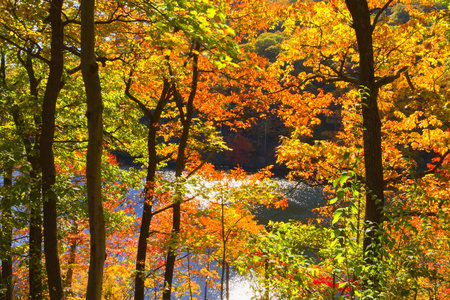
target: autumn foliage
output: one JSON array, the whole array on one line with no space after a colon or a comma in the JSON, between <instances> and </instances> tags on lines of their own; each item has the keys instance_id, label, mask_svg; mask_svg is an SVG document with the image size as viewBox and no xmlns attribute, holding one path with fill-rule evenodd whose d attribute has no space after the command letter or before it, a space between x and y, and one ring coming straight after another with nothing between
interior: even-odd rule
<instances>
[{"instance_id":1,"label":"autumn foliage","mask_svg":"<svg viewBox=\"0 0 450 300\"><path fill-rule=\"evenodd\" d=\"M230 276L238 273L249 278L255 299L443 299L450 297L449 243L450 153L449 16L444 4L431 1L340 1L271 1L183 0L139 1L96 1L95 16L95 63L82 72L99 73L101 86L102 140L93 145L103 149L101 161L101 202L105 221L106 251L101 299L230 299ZM80 5L75 1L0 1L0 138L0 246L0 300L21 299L77 299L86 298L89 275L91 226L87 198L87 178L92 175L86 163L89 113L81 70L81 30ZM256 213L264 208L286 210L290 191L282 190L272 178L275 170L298 188L301 184L319 187L327 204L314 208L315 218L262 224Z\"/></svg>"}]
</instances>

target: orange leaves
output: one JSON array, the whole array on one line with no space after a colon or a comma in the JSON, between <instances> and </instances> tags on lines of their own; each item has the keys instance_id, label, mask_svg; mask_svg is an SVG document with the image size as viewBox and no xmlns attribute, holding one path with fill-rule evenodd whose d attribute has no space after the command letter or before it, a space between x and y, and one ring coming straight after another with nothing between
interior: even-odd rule
<instances>
[{"instance_id":1,"label":"orange leaves","mask_svg":"<svg viewBox=\"0 0 450 300\"><path fill-rule=\"evenodd\" d=\"M301 180L314 181L326 184L326 183L331 182L340 175L341 170L352 169L361 175L364 169L361 160L362 153L354 148L342 145L337 145L330 141L317 141L312 145L308 143L304 143L294 136L283 139L281 144L277 151L278 162L282 162L286 164L289 169L291 169L290 175L290 179L300 178ZM344 156L346 152L351 153L345 161Z\"/></svg>"},{"instance_id":2,"label":"orange leaves","mask_svg":"<svg viewBox=\"0 0 450 300\"><path fill-rule=\"evenodd\" d=\"M200 274L204 277L208 277L212 279L219 279L219 276L216 270L209 270L205 268L203 268L200 270Z\"/></svg>"},{"instance_id":3,"label":"orange leaves","mask_svg":"<svg viewBox=\"0 0 450 300\"><path fill-rule=\"evenodd\" d=\"M319 125L322 121L317 117L321 114L328 114L329 112L328 107L333 99L332 94L323 94L321 90L318 95L311 94L310 92L304 92L300 94L287 95L281 99L281 108L279 111L280 116L284 121L285 125L294 129L299 134L305 136L311 135L314 125Z\"/></svg>"}]
</instances>

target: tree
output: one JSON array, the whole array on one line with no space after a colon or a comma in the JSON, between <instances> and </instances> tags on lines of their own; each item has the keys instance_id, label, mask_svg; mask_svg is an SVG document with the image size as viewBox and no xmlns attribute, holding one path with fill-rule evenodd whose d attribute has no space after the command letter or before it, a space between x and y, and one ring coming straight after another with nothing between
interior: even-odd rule
<instances>
[{"instance_id":1,"label":"tree","mask_svg":"<svg viewBox=\"0 0 450 300\"><path fill-rule=\"evenodd\" d=\"M442 12L414 3L396 3L409 17L402 22L395 21L399 14L391 14L394 1L331 1L323 2L209 1L97 2L97 13L91 1L81 2L82 20L78 3L55 0L40 8L39 3L0 2L5 17L0 20L1 66L1 121L0 166L5 181L1 193L1 224L2 298L56 299L82 297L98 299L160 297L167 299L188 294L192 299L214 287L221 289L221 297L226 299L230 267L259 276L261 297L302 298L340 295L344 297L422 298L429 292L446 298L448 246L444 241L448 235L448 139L448 25ZM329 201L314 224L274 223L264 231L254 220L252 212L262 205L283 205L264 179L271 174L267 169L249 176L242 169L219 173L208 160L218 152L234 148L231 157L236 164L244 164L251 149L248 130L259 121L284 122L280 145L277 149L278 161L291 169L288 178L322 186ZM112 153L128 153L138 169L120 170ZM337 125L325 135L316 134L322 121L332 116ZM42 268L42 205L44 209L45 260L47 273ZM175 167L175 178L165 178L158 170L165 165ZM143 190L135 203L126 196L132 186ZM226 144L228 132L237 132L234 143ZM308 251L315 252L319 258L309 258ZM42 282L47 275L49 290ZM142 219L135 215L143 207ZM199 281L207 283L201 292Z\"/></svg>"},{"instance_id":2,"label":"tree","mask_svg":"<svg viewBox=\"0 0 450 300\"><path fill-rule=\"evenodd\" d=\"M90 245L90 257L89 276L86 297L88 299L102 299L103 268L106 256L105 226L102 199L102 182L101 167L103 136L102 138L103 131L102 112L103 108L100 81L96 59L95 51L95 31L94 22L95 2L89 0L81 2L81 66L86 93L87 105L87 111L89 138L86 163L86 175L87 193L89 212L89 229L91 234Z\"/></svg>"},{"instance_id":3,"label":"tree","mask_svg":"<svg viewBox=\"0 0 450 300\"><path fill-rule=\"evenodd\" d=\"M136 263L136 283L135 297L140 300L144 295L144 283L147 242L151 220L155 214L152 203L157 200L154 195L155 182L155 174L157 167L162 161L175 157L176 163L176 176L180 181L186 161L186 154L193 139L191 131L196 132L190 128L194 112L194 102L197 91L197 83L200 77L197 64L198 52L209 53L216 66L205 64L204 68L222 68L231 61L226 55L226 51L230 52L234 51L228 37L222 40L217 37L208 35L208 31L213 30L225 36L229 35L227 26L220 23L207 25L206 20L215 18L223 22L225 16L215 6L206 3L193 6L189 4L180 3L167 10L163 10L156 4L147 11L142 8L147 14L153 14L155 18L162 18L160 28L149 27L156 39L149 44L146 39L139 39L137 44L124 42L119 46L123 49L136 49L137 56L129 60L135 64L126 83L126 93L129 98L138 105L150 121L147 138L148 157L147 166L147 177L144 194L144 207ZM149 59L154 64L154 57L161 57L163 64L155 64L161 71L162 76L149 77L154 81L159 81L160 91L145 86L141 76L147 76L140 69L145 59ZM173 270L175 266L175 253L171 248L168 255L169 263L166 267L166 281L170 286L173 276ZM173 209L174 231L174 238L180 227L180 203L174 203L169 206ZM216 143L204 146L210 151L215 151L217 147L222 147L220 143ZM150 55L146 56L139 53L139 48L146 49ZM158 133L163 137L166 143L162 143L157 140ZM203 164L194 162L194 170ZM182 194L175 195L177 201L181 201ZM217 135L207 130L214 135L207 138L211 140ZM166 21L173 13L172 22ZM140 94L147 96L145 100L137 95ZM181 13L183 11L191 11L188 15ZM203 85L206 91L208 85L206 81ZM169 295L171 289L165 289ZM201 135L206 134L199 129ZM139 27L143 24L138 21ZM156 47L152 45L158 43ZM140 83L137 78L141 79Z\"/></svg>"},{"instance_id":4,"label":"tree","mask_svg":"<svg viewBox=\"0 0 450 300\"><path fill-rule=\"evenodd\" d=\"M349 1L345 1L352 18L352 27L355 31L359 55L359 61L360 75L357 84L362 87L362 109L364 133L363 135L364 145L364 157L366 189L366 201L365 218L368 234L365 236L363 248L368 257L368 263L373 265L372 255L379 256L377 248L381 246L378 236L378 229L382 224L382 214L385 203L384 198L384 184L382 158L381 135L381 124L377 100L378 100L378 91L381 86L389 83L401 76L399 71L394 77L385 77L376 82L375 75L375 65L372 38L372 33L378 21L376 16L372 24L370 10L367 2L363 1ZM377 12L377 17L387 8L392 1L388 1L382 9Z\"/></svg>"},{"instance_id":5,"label":"tree","mask_svg":"<svg viewBox=\"0 0 450 300\"><path fill-rule=\"evenodd\" d=\"M418 59L417 53L430 53L430 36L423 33L433 31L436 35L431 39L442 47L446 47L442 40L443 29L432 23L439 17L437 12L429 13L426 18L417 10L410 8L411 19L405 25L388 26L387 18L383 14L393 2L389 0L378 8L379 3L360 1L345 1L346 8L339 2L317 3L312 11L304 4L296 4L293 9L298 12L296 19L285 21L286 29L294 35L283 45L287 51L279 56L281 62L294 62L300 60L309 70L298 74L297 78L287 77L291 80L299 80L293 85L303 85L312 80L335 85L343 90L336 90L333 96L341 107L340 112L343 130L336 132L335 140L316 141L314 145L301 142L302 128L297 125L290 139L286 138L279 152L279 160L285 162L294 171L290 174L309 180L313 175L315 180L324 184L335 182L342 176L350 176L350 172L356 172L356 177L363 186L361 190L367 196L364 205L366 226L363 247L367 265L373 268L367 278L380 290L379 282L387 283L388 271L381 271L383 252L388 250L390 244L382 242L384 231L392 228L392 220L386 216L385 193L389 195L389 206L397 195L389 190L405 190L405 186L398 181L412 173L422 177L421 172L413 171L406 161L416 165L413 158L408 158L408 148L416 148L413 140L407 141L396 134L392 122L401 128L400 124L391 119L402 114L401 103L408 105L399 95L393 96L394 86L401 85L418 92L411 81L426 83L427 79L421 66L428 65L441 74L445 58L438 62L434 56L421 55ZM436 117L435 113L423 113L429 117L440 119L429 130L440 136L437 142L440 146L440 155L446 156L446 147L442 143L442 125L446 117ZM290 75L294 65L292 63L283 74ZM430 140L419 133L418 139L424 142ZM413 126L408 128L414 136L418 128ZM314 99L325 99L319 92ZM333 20L333 24L324 23L324 19ZM309 172L311 164L315 166L314 173ZM358 89L352 92L350 88Z\"/></svg>"},{"instance_id":6,"label":"tree","mask_svg":"<svg viewBox=\"0 0 450 300\"><path fill-rule=\"evenodd\" d=\"M1 234L2 250L1 264L2 268L1 275L1 285L2 291L0 294L0 299L8 300L13 299L13 278L12 263L13 265L12 256L12 248L13 228L11 223L12 213L12 192L7 192L2 195L1 211L2 221L1 225L2 227ZM11 189L12 185L12 168L5 168L3 175L3 185L2 187L4 190Z\"/></svg>"},{"instance_id":7,"label":"tree","mask_svg":"<svg viewBox=\"0 0 450 300\"><path fill-rule=\"evenodd\" d=\"M28 173L28 183L30 187L29 197L24 203L29 207L30 215L30 219L29 226L30 230L29 237L29 280L30 294L32 299L42 299L43 292L42 282L41 251L42 239L41 186L40 177L39 148L41 120L40 116L36 111L38 105L40 79L38 80L39 73L35 72L36 64L32 58L33 46L19 43L15 40L6 39L2 35L2 39L6 41L2 48L2 58L1 71L3 96L9 108L5 109L5 113L10 115L16 128L15 132L21 143L19 147L24 149L26 160L25 164L29 164L31 168L22 168L22 172ZM20 33L13 26L17 20L15 19L9 19L10 15L8 15L9 24L4 26L3 30L14 32L20 37ZM24 8L21 5L17 4L13 6L4 8L11 10L16 9L19 11ZM29 95L24 94L19 91L22 87L25 91L29 90ZM27 115L30 111L34 111L34 118ZM14 82L14 80L25 81L22 83ZM28 81L29 87L25 86ZM19 105L22 103L26 103L26 105Z\"/></svg>"},{"instance_id":8,"label":"tree","mask_svg":"<svg viewBox=\"0 0 450 300\"><path fill-rule=\"evenodd\" d=\"M51 55L49 63L49 73L42 106L42 128L40 148L40 161L42 172L43 215L44 237L44 250L48 280L50 299L55 300L65 299L63 290L59 260L57 230L57 196L53 189L56 182L56 173L55 169L53 149L55 126L55 111L56 103L61 86L61 82L63 70L63 37L62 10L63 0L53 0L50 5L49 12L49 18L52 31L51 44Z\"/></svg>"}]
</instances>

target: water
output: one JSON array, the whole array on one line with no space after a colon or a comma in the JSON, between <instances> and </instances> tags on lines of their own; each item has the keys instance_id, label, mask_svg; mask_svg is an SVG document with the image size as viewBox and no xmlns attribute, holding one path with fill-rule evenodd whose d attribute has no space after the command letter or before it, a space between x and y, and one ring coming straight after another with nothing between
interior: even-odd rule
<instances>
[{"instance_id":1,"label":"water","mask_svg":"<svg viewBox=\"0 0 450 300\"><path fill-rule=\"evenodd\" d=\"M273 179L276 180L281 190L286 197L288 204L288 208L284 209L267 208L263 207L259 208L255 213L256 218L261 224L266 224L270 221L286 222L292 220L305 222L316 217L316 214L311 210L325 204L325 201L322 196L322 189L319 187L310 187L304 184L291 182L285 179ZM252 300L255 295L251 285L256 284L256 280L234 273L231 278L230 283L230 299L235 300ZM218 296L215 300L221 299Z\"/></svg>"},{"instance_id":2,"label":"water","mask_svg":"<svg viewBox=\"0 0 450 300\"><path fill-rule=\"evenodd\" d=\"M282 194L286 197L288 204L288 208L284 209L280 209L260 207L253 212L257 220L262 224L267 224L270 220L273 221L285 222L290 220L306 222L310 219L313 219L318 216L312 211L315 208L325 205L326 203L322 196L322 188L318 186L314 187L311 187L303 183L293 182L283 178L276 178L272 179L277 183ZM175 180L174 171L163 171L162 173L164 180Z\"/></svg>"},{"instance_id":3,"label":"water","mask_svg":"<svg viewBox=\"0 0 450 300\"><path fill-rule=\"evenodd\" d=\"M322 196L322 189L319 187L310 187L304 184L300 183L291 182L285 179L274 179L277 183L282 193L286 197L288 204L287 209L280 209L260 207L254 213L257 220L262 224L266 224L270 221L289 221L291 220L305 222L316 217L312 210L325 204L325 201ZM248 278L230 270L230 299L235 300L251 300L255 295L251 285L256 284L256 280ZM208 289L208 299L213 300L220 300L220 291L216 290ZM174 180L174 172L170 171L163 171L163 178L167 180ZM136 207L139 216L142 211L141 204ZM190 300L189 294L179 300ZM204 299L204 294L196 296L196 299ZM201 290L204 291L204 283L201 283Z\"/></svg>"},{"instance_id":4,"label":"water","mask_svg":"<svg viewBox=\"0 0 450 300\"><path fill-rule=\"evenodd\" d=\"M261 224L267 224L270 220L272 221L285 222L290 220L306 222L310 219L314 219L317 215L311 211L315 208L325 205L325 201L322 196L322 191L321 187L310 187L302 183L291 182L285 179L274 179L278 184L283 194L287 198L288 206L285 210L281 209L269 208L261 207L255 212L256 218Z\"/></svg>"},{"instance_id":5,"label":"water","mask_svg":"<svg viewBox=\"0 0 450 300\"><path fill-rule=\"evenodd\" d=\"M305 184L292 182L285 179L273 179L277 182L281 192L286 197L288 204L288 208L284 209L280 209L261 207L254 212L257 220L262 224L266 224L270 221L286 222L292 220L297 221L306 222L318 216L311 210L326 204L326 201L323 199L321 187L310 187ZM230 299L235 300L249 300L254 299L255 295L252 285L257 284L256 279L248 278L231 271L230 278ZM218 291L215 293L211 293L208 299L215 300L220 300L220 292ZM190 297L185 297L184 299L188 300Z\"/></svg>"}]
</instances>

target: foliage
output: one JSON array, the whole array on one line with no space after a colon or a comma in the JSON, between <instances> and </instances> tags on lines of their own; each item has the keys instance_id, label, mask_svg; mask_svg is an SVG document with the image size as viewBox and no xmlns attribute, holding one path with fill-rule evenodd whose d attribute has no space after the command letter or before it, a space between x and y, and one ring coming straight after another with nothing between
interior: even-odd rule
<instances>
[{"instance_id":1,"label":"foliage","mask_svg":"<svg viewBox=\"0 0 450 300\"><path fill-rule=\"evenodd\" d=\"M371 193L367 181L364 110L373 89L359 85L361 56L351 14L343 1L163 1L97 1L95 53L102 87L105 152L102 157L102 196L107 238L103 291L104 299L132 299L137 276L143 279L146 297L157 298L163 294L164 275L169 255L175 256L173 298L207 299L215 288L220 290L222 299L227 297L227 273L233 270L255 279L255 296L264 299L445 299L449 297L449 138L449 18L438 4L425 1L367 1L371 14L374 76L380 125L384 205L380 224L365 224L365 196ZM0 126L0 166L3 182L0 194L2 271L11 259L14 298L33 298L29 269L41 272L36 281L42 285L41 300L49 296L41 244L31 240L32 231L43 232L39 222L42 211L40 148L43 101L52 58L51 41L52 34L48 16L50 2L0 1L3 13L0 22ZM86 293L89 239L86 186L87 109L80 69L79 2L65 1L63 8L64 69L56 109L54 148L56 183L52 189L57 196L58 249L66 299L83 299ZM256 166L256 155L266 151L266 144L275 145L278 167L288 171L288 179L322 186L328 204L317 209L321 216L305 225L295 220L260 225L253 215L260 207L286 207L284 196L277 193L269 167L250 174L239 168L219 172L209 159L220 151L234 166ZM151 205L144 269L136 269L143 206ZM134 167L119 165L113 153L129 153ZM381 242L363 250L364 237L375 232ZM325 134L317 133L327 118L335 120L335 126ZM161 170L178 166L175 177ZM0 299L5 298L5 284L1 281ZM264 151L260 138L264 122ZM8 249L10 228L14 242ZM12 170L11 184L4 180ZM172 229L179 216L179 230Z\"/></svg>"},{"instance_id":2,"label":"foliage","mask_svg":"<svg viewBox=\"0 0 450 300\"><path fill-rule=\"evenodd\" d=\"M275 61L278 55L282 50L281 42L287 38L279 33L263 33L257 38L254 44L255 51L261 56L268 58L271 62Z\"/></svg>"}]
</instances>

